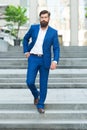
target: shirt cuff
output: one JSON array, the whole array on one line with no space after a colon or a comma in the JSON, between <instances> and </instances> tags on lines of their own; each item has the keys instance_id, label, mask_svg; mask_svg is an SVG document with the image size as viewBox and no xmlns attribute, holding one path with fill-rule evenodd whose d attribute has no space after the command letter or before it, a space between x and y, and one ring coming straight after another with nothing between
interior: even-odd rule
<instances>
[{"instance_id":1,"label":"shirt cuff","mask_svg":"<svg viewBox=\"0 0 87 130\"><path fill-rule=\"evenodd\" d=\"M53 61L53 62L57 64L57 61Z\"/></svg>"},{"instance_id":2,"label":"shirt cuff","mask_svg":"<svg viewBox=\"0 0 87 130\"><path fill-rule=\"evenodd\" d=\"M24 54L26 55L26 54L30 52L25 52Z\"/></svg>"}]
</instances>

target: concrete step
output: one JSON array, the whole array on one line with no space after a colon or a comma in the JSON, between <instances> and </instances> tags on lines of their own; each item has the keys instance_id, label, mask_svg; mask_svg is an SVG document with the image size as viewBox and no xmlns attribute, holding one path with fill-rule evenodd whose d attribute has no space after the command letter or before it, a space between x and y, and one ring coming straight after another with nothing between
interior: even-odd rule
<instances>
[{"instance_id":1,"label":"concrete step","mask_svg":"<svg viewBox=\"0 0 87 130\"><path fill-rule=\"evenodd\" d=\"M62 114L65 110L67 114L68 111L72 113L72 112L76 111L75 112L77 111L78 112L83 112L83 109L85 113L87 110L87 103L70 103L72 104L68 103L62 103L60 102L59 104L59 101L57 105L57 103L53 103L46 101L45 107L46 113L50 113L52 110L55 114L56 110L58 112L62 111ZM28 102L24 103L24 101L20 103L17 102L13 103L15 102L11 103L13 102L9 103L10 102L6 103L5 100L3 104L1 101L0 106L0 112L4 113L5 112L7 111L8 112L12 111L13 112L17 110L18 111L24 111L22 112L26 111L27 113L27 111L34 112L35 111L36 112L37 111L35 106L33 104L32 99L31 102L27 103ZM30 96L30 93L29 94Z\"/></svg>"},{"instance_id":2,"label":"concrete step","mask_svg":"<svg viewBox=\"0 0 87 130\"><path fill-rule=\"evenodd\" d=\"M86 130L87 128L87 121L85 120L86 121L82 120L68 121L66 120L62 121L61 119L60 121L54 120L51 121L50 119L49 121L47 120L44 121L40 120L40 117L38 121L34 120L28 121L30 120L23 120L25 121L20 120L14 121L16 120L1 121L0 122L0 126L1 130L10 130L8 129L13 130Z\"/></svg>"},{"instance_id":3,"label":"concrete step","mask_svg":"<svg viewBox=\"0 0 87 130\"><path fill-rule=\"evenodd\" d=\"M15 49L15 51L10 51L4 52L0 52L0 58L21 58L19 57L24 58L25 58L25 56L23 52L24 51L18 51L18 53Z\"/></svg>"},{"instance_id":4,"label":"concrete step","mask_svg":"<svg viewBox=\"0 0 87 130\"><path fill-rule=\"evenodd\" d=\"M87 50L86 49L86 52L60 52L60 57L63 58L87 58L87 52L86 54ZM22 52L3 52L5 53L1 52L0 53L0 58L7 58L5 57L10 58L21 58L19 57L24 58L25 58L24 53Z\"/></svg>"},{"instance_id":5,"label":"concrete step","mask_svg":"<svg viewBox=\"0 0 87 130\"><path fill-rule=\"evenodd\" d=\"M86 89L52 89L54 90L48 89L48 94L45 107L45 114L40 114L38 113L36 108L33 104L33 98L29 90L23 89L0 89L0 129L17 129L24 130L22 129L31 130L37 129L40 130L51 130L49 129L56 130L75 130L77 129L86 130L87 126L87 93ZM4 99L3 97L4 94Z\"/></svg>"},{"instance_id":6,"label":"concrete step","mask_svg":"<svg viewBox=\"0 0 87 130\"><path fill-rule=\"evenodd\" d=\"M16 68L14 69L20 68L18 69L22 68L20 69L24 68L22 69L27 68L27 59L25 58L5 58L3 59L4 58L0 59L0 69L7 69L11 68L9 69Z\"/></svg>"},{"instance_id":7,"label":"concrete step","mask_svg":"<svg viewBox=\"0 0 87 130\"><path fill-rule=\"evenodd\" d=\"M48 93L46 101L46 104L60 104L59 107L62 103L63 105L65 104L69 105L73 104L71 105L75 104L73 105L77 104L76 108L82 107L83 110L84 108L84 105L87 105L87 91L86 91L87 89L77 88L79 89L72 89L66 88L64 89L48 89ZM18 104L20 105L21 103L25 105L28 104L33 104L33 97L29 89L0 89L0 104ZM79 106L82 105L83 105L83 106ZM57 110L56 106L55 107ZM65 106L60 106L63 107Z\"/></svg>"},{"instance_id":8,"label":"concrete step","mask_svg":"<svg viewBox=\"0 0 87 130\"><path fill-rule=\"evenodd\" d=\"M48 82L48 87L51 88L65 88L63 87L70 88L87 88L87 69L55 69L57 70L53 71L51 69ZM26 74L27 70L25 69L19 69L21 70L17 69L15 72L15 69L4 69L2 70L1 68L0 73L0 88L27 88L26 81ZM37 74L36 83L37 87L39 87L39 74Z\"/></svg>"},{"instance_id":9,"label":"concrete step","mask_svg":"<svg viewBox=\"0 0 87 130\"><path fill-rule=\"evenodd\" d=\"M61 46L60 49L60 57L65 58L63 57L69 58L67 57L76 58L86 58L87 57L86 53L87 49L87 46Z\"/></svg>"},{"instance_id":10,"label":"concrete step","mask_svg":"<svg viewBox=\"0 0 87 130\"><path fill-rule=\"evenodd\" d=\"M64 109L73 110L83 110L85 109L86 111L87 103L87 91L86 91L87 89L70 89L66 88L64 89L48 89L48 93L46 101L46 103L48 107L45 108L48 108L50 110L54 109L58 110L60 109L61 111L61 107L63 111ZM31 108L29 109L31 110L36 107L32 105L33 103L33 97L30 91L28 90L30 89L0 89L0 101L1 107L0 105L0 110L5 110L5 106L6 107L7 107L6 109L13 109L14 106L14 110L16 106L15 106L17 103L17 109L21 108L22 110L26 109L28 110L29 108L26 108L29 107ZM21 104L24 105L22 109L21 107ZM50 107L52 104L52 108ZM26 107L25 107L26 105L28 106ZM59 106L59 109L58 108Z\"/></svg>"},{"instance_id":11,"label":"concrete step","mask_svg":"<svg viewBox=\"0 0 87 130\"><path fill-rule=\"evenodd\" d=\"M59 77L64 75L64 78L66 76L67 77L71 76L71 77L75 76L75 75L80 77L82 74L83 78L85 76L87 76L87 69L56 69L54 70L50 70L49 75L51 77L57 77L58 76ZM13 76L11 77L18 76L22 77L26 76L27 70L28 69L0 69L0 74L1 78L3 75L3 77L8 76Z\"/></svg>"},{"instance_id":12,"label":"concrete step","mask_svg":"<svg viewBox=\"0 0 87 130\"><path fill-rule=\"evenodd\" d=\"M58 79L60 80L54 79L49 79L48 86L48 88L65 88L63 87L68 88L87 88L87 78L83 79L79 78L80 79L69 79L71 80L67 79ZM22 78L23 79L0 79L0 88L27 88L26 81L26 80ZM37 78L36 82L36 86L39 87L39 82Z\"/></svg>"},{"instance_id":13,"label":"concrete step","mask_svg":"<svg viewBox=\"0 0 87 130\"><path fill-rule=\"evenodd\" d=\"M65 111L58 110L60 111L56 110L51 110L53 111L49 110L51 111L47 110L45 113L45 119L42 118L44 117L40 118L41 116L36 115L38 114L37 110L29 110L31 111L27 110L28 111L24 110L24 111L20 109L21 110L9 110L11 111L7 110L6 111L4 110L0 111L0 119L5 121L10 120L17 120L15 119L23 121L25 120L28 121L32 121L30 120L34 121L39 120L39 118L42 120L47 122L48 120L52 121L57 119L57 121L62 120L60 121L65 120L65 121L68 120L69 122L70 118L72 122L73 121L77 119L80 121L81 120L84 118L84 120L87 120L87 111L81 110L83 111L79 110L72 110L74 111L70 110L65 110L67 111L63 110ZM72 116L72 120L71 118ZM36 116L36 119L35 118Z\"/></svg>"},{"instance_id":14,"label":"concrete step","mask_svg":"<svg viewBox=\"0 0 87 130\"><path fill-rule=\"evenodd\" d=\"M87 77L87 76L86 72L84 75L84 71L82 74L72 74L72 72L68 74L68 72L65 74L66 73L62 74L58 73L60 74L51 74L50 73L49 78L60 78L58 79L62 78L60 79L67 78L72 78L70 79L75 78L79 79L77 78L82 78L82 79ZM22 74L18 73L20 74L0 74L0 79L8 78L8 79L12 78L11 79L17 78L20 79L18 78L22 79L21 78L25 79L26 78L26 74ZM39 74L37 74L37 78L39 78ZM10 71L12 70L11 68ZM6 70L7 70L7 69L6 68ZM80 70L81 70L81 69L80 68Z\"/></svg>"},{"instance_id":15,"label":"concrete step","mask_svg":"<svg viewBox=\"0 0 87 130\"><path fill-rule=\"evenodd\" d=\"M61 53L62 52L82 52L80 53L85 52L87 51L87 46L60 46ZM23 52L23 47L21 46L9 46L8 48L8 52Z\"/></svg>"},{"instance_id":16,"label":"concrete step","mask_svg":"<svg viewBox=\"0 0 87 130\"><path fill-rule=\"evenodd\" d=\"M85 52L60 52L60 58L87 58L87 53ZM5 57L10 58L21 58L19 57L24 58L25 58L25 56L23 52L3 52L5 53L1 52L0 53L0 58L7 58ZM86 51L87 51L87 50L86 49Z\"/></svg>"},{"instance_id":17,"label":"concrete step","mask_svg":"<svg viewBox=\"0 0 87 130\"><path fill-rule=\"evenodd\" d=\"M12 68L19 69L17 68L22 69L26 69L27 67L27 59L25 58L3 58L5 59L1 58L0 61L0 69L9 69L7 68L12 69ZM59 64L58 64L57 68L87 68L87 58L60 58Z\"/></svg>"},{"instance_id":18,"label":"concrete step","mask_svg":"<svg viewBox=\"0 0 87 130\"><path fill-rule=\"evenodd\" d=\"M23 129L28 128L28 129L31 128L38 128L39 130L44 128L44 130L48 128L48 129L52 128L50 129L55 129L56 127L56 130L65 129L65 130L68 129L68 130L72 128L75 129L77 129L86 130L87 126L87 119L85 118L87 113L84 112L81 114L77 112L75 113L74 111L72 114L68 112L63 113L62 111L59 113L53 113L53 115L51 111L51 113L47 113L44 115L38 115L38 113L32 112L31 113L31 114L27 112L15 112L14 110L14 113L9 112L8 114L5 113L4 115L2 112L1 117L2 119L0 121L0 128L25 128Z\"/></svg>"},{"instance_id":19,"label":"concrete step","mask_svg":"<svg viewBox=\"0 0 87 130\"><path fill-rule=\"evenodd\" d=\"M87 58L60 58L59 65L58 63L58 68L87 68Z\"/></svg>"},{"instance_id":20,"label":"concrete step","mask_svg":"<svg viewBox=\"0 0 87 130\"><path fill-rule=\"evenodd\" d=\"M49 83L48 86L48 88L87 88L87 83L57 83L59 84L55 83L56 84ZM26 83L0 83L0 88L4 88L2 89L8 88L6 89L12 88L10 89L16 88L20 89L21 88L25 88L26 90L27 86ZM39 84L36 84L37 88L39 88Z\"/></svg>"},{"instance_id":21,"label":"concrete step","mask_svg":"<svg viewBox=\"0 0 87 130\"><path fill-rule=\"evenodd\" d=\"M62 82L63 83L87 83L87 78L60 78L54 77L56 78L49 78L49 81L47 82L55 84L56 83L57 84ZM19 78L21 77L17 78L13 78L9 77L11 78L0 78L0 83L25 83L26 82L26 78ZM39 80L39 78L36 78L36 84L38 84Z\"/></svg>"},{"instance_id":22,"label":"concrete step","mask_svg":"<svg viewBox=\"0 0 87 130\"><path fill-rule=\"evenodd\" d=\"M62 57L66 58L64 57L68 58L69 57L74 58L78 57L76 58L87 58L87 46L67 46L69 47L65 46L60 46L60 57L64 58ZM4 52L0 52L0 56L1 58L10 57L16 57L14 58L20 57L24 57L23 51L23 47L19 47L15 46L16 47L10 46L9 45L8 51L3 53Z\"/></svg>"}]
</instances>

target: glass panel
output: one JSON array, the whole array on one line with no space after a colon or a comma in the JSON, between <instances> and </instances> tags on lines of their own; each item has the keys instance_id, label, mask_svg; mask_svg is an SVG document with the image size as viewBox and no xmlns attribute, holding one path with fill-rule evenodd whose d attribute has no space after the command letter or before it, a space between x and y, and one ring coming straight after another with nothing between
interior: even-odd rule
<instances>
[{"instance_id":1,"label":"glass panel","mask_svg":"<svg viewBox=\"0 0 87 130\"><path fill-rule=\"evenodd\" d=\"M87 13L87 0L79 0L79 45L81 46L85 46L86 45L87 47L87 17L85 16Z\"/></svg>"},{"instance_id":2,"label":"glass panel","mask_svg":"<svg viewBox=\"0 0 87 130\"><path fill-rule=\"evenodd\" d=\"M61 44L64 45L68 46L70 42L70 0L56 0L50 1L52 0L47 0L47 3L48 9L51 13L51 17L50 24L52 26L58 30L59 38Z\"/></svg>"}]
</instances>

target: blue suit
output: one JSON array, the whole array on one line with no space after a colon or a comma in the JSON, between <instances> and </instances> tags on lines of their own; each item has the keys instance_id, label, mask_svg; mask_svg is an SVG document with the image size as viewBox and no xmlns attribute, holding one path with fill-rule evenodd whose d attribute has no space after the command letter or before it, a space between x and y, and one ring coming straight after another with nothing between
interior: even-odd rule
<instances>
[{"instance_id":1,"label":"blue suit","mask_svg":"<svg viewBox=\"0 0 87 130\"><path fill-rule=\"evenodd\" d=\"M44 108L44 102L46 98L47 92L47 85L48 81L49 69L51 64L51 60L55 60L54 61L58 62L59 60L60 49L59 44L57 31L56 30L49 26L48 27L48 28L44 39L42 48L43 50L43 56L41 57L34 56L30 55L30 57L28 59L28 63L27 80L27 84L32 93L34 97L34 98L38 98L38 96L39 94L37 89L35 85L35 80L38 70L40 73L40 99L38 104L37 105L38 108ZM34 45L37 39L37 37L39 32L40 26L39 24L37 25L32 25L29 30L25 35L23 41L23 45L24 53L29 52L30 52ZM52 58L52 54L51 56L52 46L53 48L53 59ZM31 41L30 43L30 39L31 37Z\"/></svg>"}]
</instances>

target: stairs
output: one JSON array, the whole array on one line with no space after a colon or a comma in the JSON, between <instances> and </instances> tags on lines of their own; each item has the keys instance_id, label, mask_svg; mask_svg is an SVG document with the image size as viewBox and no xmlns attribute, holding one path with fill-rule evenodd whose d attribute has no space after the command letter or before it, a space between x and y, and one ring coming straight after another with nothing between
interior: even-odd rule
<instances>
[{"instance_id":1,"label":"stairs","mask_svg":"<svg viewBox=\"0 0 87 130\"><path fill-rule=\"evenodd\" d=\"M27 61L23 54L22 47L17 47L19 46L13 47L9 46L9 48L8 52L0 52L0 130L87 130L87 77L87 47L61 47L61 56L59 64L57 69L53 71L50 71L49 81L48 86L48 92L45 109L47 109L46 110L45 114L39 114L36 109L36 108L33 104L33 98L25 83L26 81ZM38 76L37 75L36 83L38 88L39 88L38 80Z\"/></svg>"},{"instance_id":2,"label":"stairs","mask_svg":"<svg viewBox=\"0 0 87 130\"><path fill-rule=\"evenodd\" d=\"M27 130L34 129L34 128L47 130L54 129L56 130L61 129L61 130L66 129L83 129L87 128L87 102L86 104L87 99L84 100L83 97L85 98L84 93L87 94L83 89L75 90L74 88L73 92L71 89L63 89L65 90L60 89L57 91L54 90L56 89L50 90L48 90L48 95L46 103L46 113L44 114L39 114L33 104L33 99L31 96L30 92L29 92L25 89L8 89L10 90L3 89L5 90L0 90L0 93L2 93L0 96L0 129L3 128L14 129L12 128L19 129L24 129L26 128ZM50 98L52 94L54 98L52 99L50 99ZM4 97L3 99L3 95L5 95ZM70 95L70 100L69 98ZM79 98L80 95L80 100ZM82 93L83 91L83 95ZM60 96L61 94L61 98ZM56 98L57 97L59 98Z\"/></svg>"}]
</instances>

